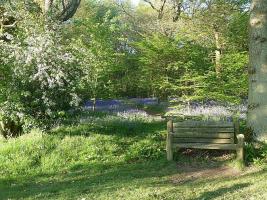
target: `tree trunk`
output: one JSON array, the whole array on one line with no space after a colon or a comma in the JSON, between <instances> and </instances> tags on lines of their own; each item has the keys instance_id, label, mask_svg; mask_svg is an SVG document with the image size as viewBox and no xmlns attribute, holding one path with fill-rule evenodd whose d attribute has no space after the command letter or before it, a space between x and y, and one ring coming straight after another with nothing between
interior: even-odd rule
<instances>
[{"instance_id":1,"label":"tree trunk","mask_svg":"<svg viewBox=\"0 0 267 200\"><path fill-rule=\"evenodd\" d=\"M219 39L219 33L216 27L214 31L215 43L216 47L215 54L215 66L216 74L219 75L221 71L221 47Z\"/></svg>"},{"instance_id":2,"label":"tree trunk","mask_svg":"<svg viewBox=\"0 0 267 200\"><path fill-rule=\"evenodd\" d=\"M96 96L93 100L93 108L92 109L94 113L96 110Z\"/></svg>"},{"instance_id":3,"label":"tree trunk","mask_svg":"<svg viewBox=\"0 0 267 200\"><path fill-rule=\"evenodd\" d=\"M267 141L267 0L253 0L251 5L250 28L250 51L249 82L249 94L248 117L248 124L251 128L256 136L255 138L260 141Z\"/></svg>"},{"instance_id":4,"label":"tree trunk","mask_svg":"<svg viewBox=\"0 0 267 200\"><path fill-rule=\"evenodd\" d=\"M45 2L44 9L46 13L51 9L53 2L53 0L45 0Z\"/></svg>"},{"instance_id":5,"label":"tree trunk","mask_svg":"<svg viewBox=\"0 0 267 200\"><path fill-rule=\"evenodd\" d=\"M71 0L71 1L63 3L63 10L59 18L62 21L66 21L72 17L73 17L77 10L80 4L81 0Z\"/></svg>"},{"instance_id":6,"label":"tree trunk","mask_svg":"<svg viewBox=\"0 0 267 200\"><path fill-rule=\"evenodd\" d=\"M60 12L58 13L53 13L53 7L56 1L52 0L45 0L44 5L45 14L46 13L52 13L56 15L56 19L60 20L61 21L66 21L72 17L76 12L80 4L81 0L62 0L61 3Z\"/></svg>"}]
</instances>

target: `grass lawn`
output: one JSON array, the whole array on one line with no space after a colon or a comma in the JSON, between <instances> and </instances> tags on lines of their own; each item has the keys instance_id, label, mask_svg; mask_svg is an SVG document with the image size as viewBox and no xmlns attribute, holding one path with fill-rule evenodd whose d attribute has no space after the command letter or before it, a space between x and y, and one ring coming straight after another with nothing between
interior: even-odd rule
<instances>
[{"instance_id":1,"label":"grass lawn","mask_svg":"<svg viewBox=\"0 0 267 200\"><path fill-rule=\"evenodd\" d=\"M93 116L89 115L80 116L73 125L63 125L47 133L41 133L37 130L18 138L7 141L3 139L0 142L0 199L103 199L237 199L267 199L267 168L248 167L241 171L231 167L232 154L202 151L184 151L177 154L175 162L167 162L165 158L164 146L165 128L165 122L146 116L132 116L122 115L118 116L98 113Z\"/></svg>"}]
</instances>

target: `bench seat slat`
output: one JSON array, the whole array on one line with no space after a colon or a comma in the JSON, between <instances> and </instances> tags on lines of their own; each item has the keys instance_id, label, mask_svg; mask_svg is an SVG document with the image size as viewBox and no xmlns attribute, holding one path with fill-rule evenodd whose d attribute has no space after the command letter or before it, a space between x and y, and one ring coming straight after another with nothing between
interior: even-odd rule
<instances>
[{"instance_id":1,"label":"bench seat slat","mask_svg":"<svg viewBox=\"0 0 267 200\"><path fill-rule=\"evenodd\" d=\"M239 148L240 147L236 144L211 144L195 143L175 143L174 146L180 148L186 148L203 149L212 149L229 150L235 150Z\"/></svg>"},{"instance_id":2,"label":"bench seat slat","mask_svg":"<svg viewBox=\"0 0 267 200\"><path fill-rule=\"evenodd\" d=\"M227 139L211 138L173 138L173 143L202 143L219 144L232 144L234 143L234 139L233 138L231 139L232 138Z\"/></svg>"},{"instance_id":3,"label":"bench seat slat","mask_svg":"<svg viewBox=\"0 0 267 200\"><path fill-rule=\"evenodd\" d=\"M202 132L204 133L188 132L181 132L183 133L177 132L179 133L175 132L177 133L172 133L173 137L176 138L217 138L221 139L234 138L234 133L219 132L215 133L210 133Z\"/></svg>"},{"instance_id":4,"label":"bench seat slat","mask_svg":"<svg viewBox=\"0 0 267 200\"><path fill-rule=\"evenodd\" d=\"M187 128L232 128L235 126L231 125L227 125L229 124L223 125L225 124L217 125L200 125L202 124L198 125L192 125L194 124L189 125L191 124L187 125L181 125L183 124L179 125L175 124L174 125L173 127L175 128L179 127L180 128L184 128L182 127Z\"/></svg>"},{"instance_id":5,"label":"bench seat slat","mask_svg":"<svg viewBox=\"0 0 267 200\"><path fill-rule=\"evenodd\" d=\"M233 132L234 134L234 128L232 127L226 128L228 127L207 127L209 128L205 127L201 127L197 128L193 127L189 128L174 127L173 132L176 133L190 132L194 132L203 133L203 132L208 133L219 133L226 132L228 133Z\"/></svg>"},{"instance_id":6,"label":"bench seat slat","mask_svg":"<svg viewBox=\"0 0 267 200\"><path fill-rule=\"evenodd\" d=\"M234 124L231 122L222 122L218 121L220 122L212 121L198 121L186 120L188 121L178 122L173 123L173 127L234 127Z\"/></svg>"}]
</instances>

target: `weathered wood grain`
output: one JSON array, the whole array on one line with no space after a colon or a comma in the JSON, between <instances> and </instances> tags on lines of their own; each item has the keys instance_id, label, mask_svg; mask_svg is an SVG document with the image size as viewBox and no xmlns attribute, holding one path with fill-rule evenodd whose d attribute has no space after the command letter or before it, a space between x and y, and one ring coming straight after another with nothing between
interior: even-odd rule
<instances>
[{"instance_id":1,"label":"weathered wood grain","mask_svg":"<svg viewBox=\"0 0 267 200\"><path fill-rule=\"evenodd\" d=\"M232 144L234 143L234 139L233 138L231 139L232 138L227 139L213 138L173 138L173 143L200 143L221 144Z\"/></svg>"},{"instance_id":2,"label":"weathered wood grain","mask_svg":"<svg viewBox=\"0 0 267 200\"><path fill-rule=\"evenodd\" d=\"M166 144L167 158L168 161L172 161L173 159L173 138L172 134L167 133L169 134L167 134Z\"/></svg>"},{"instance_id":3,"label":"weathered wood grain","mask_svg":"<svg viewBox=\"0 0 267 200\"><path fill-rule=\"evenodd\" d=\"M176 132L171 134L175 137L173 138L182 138L180 137L185 138L218 138L223 139L234 138L234 133L232 132L233 133L219 132L213 133L199 132L201 133L195 132L191 132L187 131L189 132L181 132L183 133Z\"/></svg>"},{"instance_id":4,"label":"weathered wood grain","mask_svg":"<svg viewBox=\"0 0 267 200\"><path fill-rule=\"evenodd\" d=\"M238 147L236 151L237 151L237 159L239 162L243 162L244 158L244 152L243 148L244 144L244 135L242 134L238 134L237 137L237 141L238 141L237 145Z\"/></svg>"},{"instance_id":5,"label":"weathered wood grain","mask_svg":"<svg viewBox=\"0 0 267 200\"><path fill-rule=\"evenodd\" d=\"M197 121L189 120L182 122L176 122L174 123L170 120L167 125L168 132L166 149L167 151L167 159L172 161L173 157L173 152L175 148L185 148L208 149L231 150L236 150L237 154L237 159L243 162L244 156L243 148L244 144L244 135L239 134L236 139L235 135L239 133L239 122L237 121L232 122L210 121Z\"/></svg>"},{"instance_id":6,"label":"weathered wood grain","mask_svg":"<svg viewBox=\"0 0 267 200\"><path fill-rule=\"evenodd\" d=\"M207 133L221 133L225 132L230 133L232 132L233 134L235 130L233 127L174 127L173 130L174 133L192 132Z\"/></svg>"},{"instance_id":7,"label":"weathered wood grain","mask_svg":"<svg viewBox=\"0 0 267 200\"><path fill-rule=\"evenodd\" d=\"M211 144L195 143L184 143L178 144L180 143L176 143L175 142L174 147L179 148L186 148L203 149L211 149L228 150L236 150L238 148L237 144Z\"/></svg>"},{"instance_id":8,"label":"weathered wood grain","mask_svg":"<svg viewBox=\"0 0 267 200\"><path fill-rule=\"evenodd\" d=\"M174 128L179 127L207 127L205 128L214 127L232 127L233 129L234 125L232 122L210 121L198 121L186 120L188 121L178 122L173 123L173 126Z\"/></svg>"},{"instance_id":9,"label":"weathered wood grain","mask_svg":"<svg viewBox=\"0 0 267 200\"><path fill-rule=\"evenodd\" d=\"M167 123L167 131L170 132L168 133L173 132L173 121L171 120L170 119Z\"/></svg>"}]
</instances>

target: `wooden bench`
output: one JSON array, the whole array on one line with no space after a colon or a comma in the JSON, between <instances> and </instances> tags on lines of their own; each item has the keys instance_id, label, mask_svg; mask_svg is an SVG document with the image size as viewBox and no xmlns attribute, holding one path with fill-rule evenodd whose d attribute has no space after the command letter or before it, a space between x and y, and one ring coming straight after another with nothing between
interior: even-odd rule
<instances>
[{"instance_id":1,"label":"wooden bench","mask_svg":"<svg viewBox=\"0 0 267 200\"><path fill-rule=\"evenodd\" d=\"M167 129L168 131L166 144L167 158L169 161L173 160L173 153L175 149L180 148L187 148L208 149L235 150L237 153L237 159L241 162L243 162L244 152L243 153L244 139L244 135L239 133L239 122L225 122L203 121L199 121L189 120L181 122L174 122L170 119L167 124Z\"/></svg>"}]
</instances>

